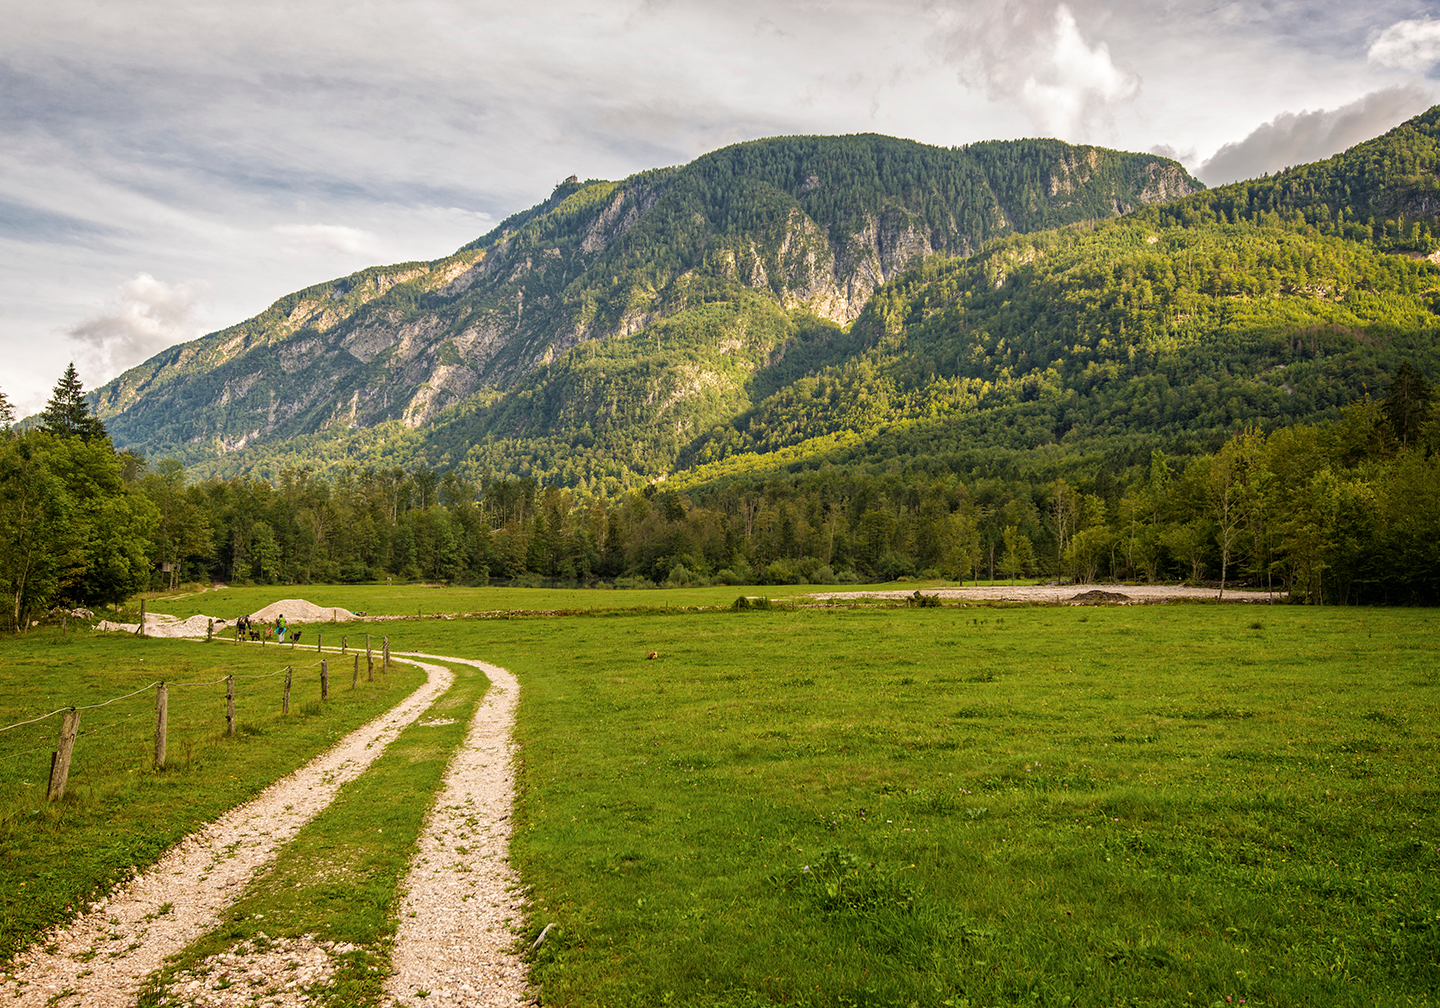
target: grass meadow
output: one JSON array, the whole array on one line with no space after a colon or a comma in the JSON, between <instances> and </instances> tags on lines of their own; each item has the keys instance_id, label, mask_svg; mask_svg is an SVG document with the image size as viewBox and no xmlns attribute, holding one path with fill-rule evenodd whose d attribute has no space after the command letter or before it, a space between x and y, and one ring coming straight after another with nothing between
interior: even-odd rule
<instances>
[{"instance_id":1,"label":"grass meadow","mask_svg":"<svg viewBox=\"0 0 1440 1008\"><path fill-rule=\"evenodd\" d=\"M1433 611L1219 605L897 608L841 605L734 612L678 609L734 599L736 588L710 602L644 592L574 592L651 607L644 611L577 604L541 589L474 589L520 593L499 604L436 605L434 611L573 609L579 616L382 623L393 648L484 659L511 668L522 684L517 730L521 759L512 859L529 889L531 912L523 944L555 924L532 963L545 1005L841 1006L1158 1005L1435 1005L1440 984L1440 749L1440 613ZM255 741L293 739L338 717L335 700L325 708L232 740L211 738L189 774L136 770L88 793L82 788L58 810L24 806L12 784L0 858L0 894L73 869L43 852L72 832L113 822L112 835L155 828L135 807L152 791L196 810L241 799L271 769L239 760ZM48 645L41 633L0 643L2 703L42 665L16 661L25 649L57 659L44 674L67 684L161 654L190 658L196 679L234 652L272 668L281 650L101 637ZM320 849L386 799L386 758L351 787L358 798L316 822ZM246 898L269 910L286 902L284 866L309 857L299 840L272 881L260 880ZM349 925L312 920L323 901L301 899L292 914L309 930L344 935ZM371 1003L373 961L355 974L352 1004ZM367 607L401 613L441 596L420 593ZM184 830L168 817L144 849L157 851ZM305 588L309 600L354 608L344 592ZM413 807L429 783L409 782L390 800ZM329 893L334 922L354 911ZM280 596L274 588L241 608L256 609ZM226 924L239 937L249 903ZM410 674L394 670L372 699Z\"/></svg>"},{"instance_id":2,"label":"grass meadow","mask_svg":"<svg viewBox=\"0 0 1440 1008\"><path fill-rule=\"evenodd\" d=\"M518 730L524 760L512 855L534 900L528 934L555 923L533 966L547 1005L598 1005L1429 1005L1440 987L1440 784L1436 777L1440 667L1434 611L1184 605L1108 608L827 608L396 625L392 641L421 633L437 653L478 653L515 671L523 685Z\"/></svg>"}]
</instances>

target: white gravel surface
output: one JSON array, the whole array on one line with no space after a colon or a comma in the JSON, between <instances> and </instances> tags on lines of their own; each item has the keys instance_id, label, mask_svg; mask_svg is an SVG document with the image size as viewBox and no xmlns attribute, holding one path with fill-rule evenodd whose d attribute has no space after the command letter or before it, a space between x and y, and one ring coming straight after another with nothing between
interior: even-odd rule
<instances>
[{"instance_id":1,"label":"white gravel surface","mask_svg":"<svg viewBox=\"0 0 1440 1008\"><path fill-rule=\"evenodd\" d=\"M0 978L0 1005L115 1008L133 1004L142 980L166 960L219 923L219 915L242 891L245 885L302 826L330 803L340 786L358 776L408 724L414 721L454 680L444 667L417 662L428 674L427 683L387 713L347 736L337 745L177 845L152 868L139 875L68 926L42 938L15 959L12 970Z\"/></svg>"},{"instance_id":2,"label":"white gravel surface","mask_svg":"<svg viewBox=\"0 0 1440 1008\"><path fill-rule=\"evenodd\" d=\"M508 670L474 661L462 662L482 669L492 684L472 720L465 741L455 755L425 827L404 890L392 960L394 971L385 986L395 1005L482 1008L529 1003L534 996L525 983L525 963L510 951L523 915L519 883L507 861L513 793L513 744L510 738L519 686ZM420 654L413 657L441 659L437 656Z\"/></svg>"},{"instance_id":3,"label":"white gravel surface","mask_svg":"<svg viewBox=\"0 0 1440 1008\"><path fill-rule=\"evenodd\" d=\"M168 987L169 1004L191 1006L195 1008L301 1008L315 1003L311 992L332 983L335 972L335 958L353 950L355 946L342 943L318 942L310 934L297 939L274 940L260 932L253 940L240 943L228 952L218 954L177 975Z\"/></svg>"},{"instance_id":4,"label":"white gravel surface","mask_svg":"<svg viewBox=\"0 0 1440 1008\"><path fill-rule=\"evenodd\" d=\"M1215 599L1219 597L1219 589L1160 585L1073 584L1066 585L981 586L973 587L920 587L921 594L938 596L948 601L1011 601L1061 604L1074 600L1075 596L1094 591L1126 596L1130 602L1158 602L1174 600ZM816 591L805 596L816 600L883 599L901 599L912 597L917 589L876 591ZM1226 589L1222 601L1267 603L1285 601L1284 593L1247 590Z\"/></svg>"}]
</instances>

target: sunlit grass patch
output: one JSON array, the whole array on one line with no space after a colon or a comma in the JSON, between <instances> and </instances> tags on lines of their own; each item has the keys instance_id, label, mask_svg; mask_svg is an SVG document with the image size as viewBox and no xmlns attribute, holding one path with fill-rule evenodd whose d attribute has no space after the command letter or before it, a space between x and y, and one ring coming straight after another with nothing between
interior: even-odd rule
<instances>
[{"instance_id":1,"label":"sunlit grass patch","mask_svg":"<svg viewBox=\"0 0 1440 1008\"><path fill-rule=\"evenodd\" d=\"M1440 980L1440 843L1434 724L1440 696L1423 671L1436 665L1433 612L1271 608L1258 632L1246 607L1169 606L1114 609L848 609L757 612L441 625L434 640L509 666L520 677L523 768L514 855L536 901L531 930L555 924L534 965L548 999L558 1003L805 1004L1214 1004L1312 1004L1429 1003Z\"/></svg>"}]
</instances>

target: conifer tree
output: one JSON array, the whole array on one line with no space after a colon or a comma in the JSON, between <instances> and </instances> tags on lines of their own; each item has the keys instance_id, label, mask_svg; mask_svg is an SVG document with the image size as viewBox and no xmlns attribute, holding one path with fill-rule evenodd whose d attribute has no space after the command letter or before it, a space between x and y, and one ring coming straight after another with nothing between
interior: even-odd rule
<instances>
[{"instance_id":1,"label":"conifer tree","mask_svg":"<svg viewBox=\"0 0 1440 1008\"><path fill-rule=\"evenodd\" d=\"M90 412L90 408L84 400L84 390L72 361L51 393L52 397L40 415L41 429L58 437L78 437L87 442L99 438L104 439L108 434L102 422Z\"/></svg>"},{"instance_id":2,"label":"conifer tree","mask_svg":"<svg viewBox=\"0 0 1440 1008\"><path fill-rule=\"evenodd\" d=\"M1408 361L1404 361L1396 372L1388 391L1384 409L1392 431L1403 447L1408 447L1417 437L1421 428L1429 418L1432 395L1430 387L1423 374Z\"/></svg>"},{"instance_id":3,"label":"conifer tree","mask_svg":"<svg viewBox=\"0 0 1440 1008\"><path fill-rule=\"evenodd\" d=\"M0 431L8 431L14 420L14 416L13 407L4 393L0 390Z\"/></svg>"}]
</instances>

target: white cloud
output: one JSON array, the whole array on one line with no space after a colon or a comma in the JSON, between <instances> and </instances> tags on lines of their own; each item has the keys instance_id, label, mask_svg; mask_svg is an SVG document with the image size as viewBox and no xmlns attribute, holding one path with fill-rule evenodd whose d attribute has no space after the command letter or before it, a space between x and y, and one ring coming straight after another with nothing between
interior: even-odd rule
<instances>
[{"instance_id":1,"label":"white cloud","mask_svg":"<svg viewBox=\"0 0 1440 1008\"><path fill-rule=\"evenodd\" d=\"M1197 170L1196 175L1208 184L1222 184L1325 158L1385 132L1406 118L1427 108L1434 96L1415 84L1379 90L1338 109L1287 112L1258 127L1242 140L1224 145Z\"/></svg>"},{"instance_id":2,"label":"white cloud","mask_svg":"<svg viewBox=\"0 0 1440 1008\"><path fill-rule=\"evenodd\" d=\"M379 237L362 229L341 225L311 224L307 225L277 225L271 229L286 240L282 250L291 255L309 257L319 254L368 255L384 255Z\"/></svg>"},{"instance_id":3,"label":"white cloud","mask_svg":"<svg viewBox=\"0 0 1440 1008\"><path fill-rule=\"evenodd\" d=\"M1114 62L1106 42L1087 43L1070 5L1040 0L1021 0L942 17L941 49L945 57L959 64L961 81L970 87L982 87L992 100L1017 104L1041 132L1071 140L1084 139L1094 122L1138 93L1141 81L1136 73Z\"/></svg>"},{"instance_id":4,"label":"white cloud","mask_svg":"<svg viewBox=\"0 0 1440 1008\"><path fill-rule=\"evenodd\" d=\"M1139 89L1140 81L1135 75L1117 66L1111 59L1107 45L1102 42L1093 47L1086 44L1068 7L1062 4L1056 10L1054 43L1047 62L1041 64L1037 74L1026 77L1020 93L1030 118L1053 136L1075 136L1083 131L1089 118L1101 109L1132 97Z\"/></svg>"},{"instance_id":5,"label":"white cloud","mask_svg":"<svg viewBox=\"0 0 1440 1008\"><path fill-rule=\"evenodd\" d=\"M1400 21L1385 29L1370 46L1368 56L1370 60L1385 66L1397 67L1409 71L1423 73L1440 61L1440 23L1427 18Z\"/></svg>"},{"instance_id":6,"label":"white cloud","mask_svg":"<svg viewBox=\"0 0 1440 1008\"><path fill-rule=\"evenodd\" d=\"M90 317L66 330L64 334L78 346L77 358L89 387L94 387L174 344L200 335L197 319L198 299L210 289L203 280L170 285L146 273L141 273L122 284L105 312Z\"/></svg>"}]
</instances>

